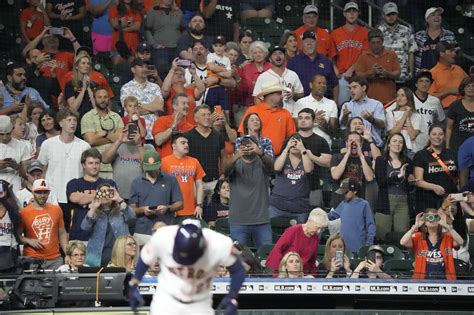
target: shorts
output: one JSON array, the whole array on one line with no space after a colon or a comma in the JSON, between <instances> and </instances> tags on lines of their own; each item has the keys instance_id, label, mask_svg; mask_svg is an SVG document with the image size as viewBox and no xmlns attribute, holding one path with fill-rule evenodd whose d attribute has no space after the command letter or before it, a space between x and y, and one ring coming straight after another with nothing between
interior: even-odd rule
<instances>
[{"instance_id":1,"label":"shorts","mask_svg":"<svg viewBox=\"0 0 474 315\"><path fill-rule=\"evenodd\" d=\"M243 0L241 3L241 11L250 10L256 10L258 11L264 9L268 10L274 13L275 7L275 1L273 0Z\"/></svg>"},{"instance_id":2,"label":"shorts","mask_svg":"<svg viewBox=\"0 0 474 315\"><path fill-rule=\"evenodd\" d=\"M221 105L222 109L226 110L230 110L230 104L226 88L222 87L216 87L212 88L209 88L205 96L204 104L205 103L206 104L213 110L214 106L217 105Z\"/></svg>"},{"instance_id":3,"label":"shorts","mask_svg":"<svg viewBox=\"0 0 474 315\"><path fill-rule=\"evenodd\" d=\"M158 289L158 291L154 294L153 299L150 306L150 314L153 315L169 314L170 315L176 314L177 315L187 314L200 315L214 315L215 313L212 307L212 298L207 298L203 300L192 303L182 303L177 300L166 292L164 292Z\"/></svg>"},{"instance_id":4,"label":"shorts","mask_svg":"<svg viewBox=\"0 0 474 315\"><path fill-rule=\"evenodd\" d=\"M104 52L110 52L112 49L112 35L106 35L93 32L91 34L93 53L95 56L99 53Z\"/></svg>"}]
</instances>

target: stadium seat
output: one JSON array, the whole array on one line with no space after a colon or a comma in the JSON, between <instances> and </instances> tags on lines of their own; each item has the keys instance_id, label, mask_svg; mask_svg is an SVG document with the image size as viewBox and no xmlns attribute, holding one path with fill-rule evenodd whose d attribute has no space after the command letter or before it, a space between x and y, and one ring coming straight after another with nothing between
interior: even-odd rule
<instances>
[{"instance_id":1,"label":"stadium seat","mask_svg":"<svg viewBox=\"0 0 474 315\"><path fill-rule=\"evenodd\" d=\"M190 217L188 216L183 216L181 217L177 217L175 218L176 224L179 224L186 219L190 219ZM201 219L194 218L192 219L199 220L201 225L203 228L207 228L209 227L207 223L202 219Z\"/></svg>"},{"instance_id":2,"label":"stadium seat","mask_svg":"<svg viewBox=\"0 0 474 315\"><path fill-rule=\"evenodd\" d=\"M406 232L388 232L385 236L384 240L382 241L388 245L392 245L397 247L403 250L406 248L404 246L400 245L400 240L405 233Z\"/></svg>"},{"instance_id":3,"label":"stadium seat","mask_svg":"<svg viewBox=\"0 0 474 315\"><path fill-rule=\"evenodd\" d=\"M391 259L389 260L384 262L384 271L395 273L398 277L407 277L411 276L413 268L414 262L410 260L400 259Z\"/></svg>"},{"instance_id":4,"label":"stadium seat","mask_svg":"<svg viewBox=\"0 0 474 315\"><path fill-rule=\"evenodd\" d=\"M386 261L392 259L398 259L400 260L405 259L405 255L403 253L398 247L391 245L379 245L384 249L385 253L384 258ZM362 259L366 256L368 249L370 246L369 245L365 245L360 248L358 252L358 256L361 260Z\"/></svg>"},{"instance_id":5,"label":"stadium seat","mask_svg":"<svg viewBox=\"0 0 474 315\"><path fill-rule=\"evenodd\" d=\"M257 257L260 262L261 266L264 267L266 266L266 260L269 254L273 248L275 246L272 244L266 244L262 246L257 250Z\"/></svg>"},{"instance_id":6,"label":"stadium seat","mask_svg":"<svg viewBox=\"0 0 474 315\"><path fill-rule=\"evenodd\" d=\"M272 231L279 236L281 236L285 230L287 228L291 226L296 224L296 220L286 217L275 217L271 219L271 223Z\"/></svg>"},{"instance_id":7,"label":"stadium seat","mask_svg":"<svg viewBox=\"0 0 474 315\"><path fill-rule=\"evenodd\" d=\"M218 218L215 222L215 231L221 233L225 235L229 235L230 233L228 219L229 218L226 217L222 218Z\"/></svg>"},{"instance_id":8,"label":"stadium seat","mask_svg":"<svg viewBox=\"0 0 474 315\"><path fill-rule=\"evenodd\" d=\"M365 259L354 258L350 259L350 261L351 269L354 270L360 263L360 262L364 260Z\"/></svg>"}]
</instances>

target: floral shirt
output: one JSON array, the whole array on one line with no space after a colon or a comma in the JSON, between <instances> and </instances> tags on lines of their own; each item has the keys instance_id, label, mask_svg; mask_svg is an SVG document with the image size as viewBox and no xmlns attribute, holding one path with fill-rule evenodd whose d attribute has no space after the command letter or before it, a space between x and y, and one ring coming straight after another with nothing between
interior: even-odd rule
<instances>
[{"instance_id":1,"label":"floral shirt","mask_svg":"<svg viewBox=\"0 0 474 315\"><path fill-rule=\"evenodd\" d=\"M425 68L430 69L436 65L437 61L436 44L441 41L445 41L453 43L457 43L453 32L443 28L439 36L435 39L433 39L428 35L427 30L421 30L415 33L415 40L418 47L418 51L415 55L415 68L417 72Z\"/></svg>"}]
</instances>

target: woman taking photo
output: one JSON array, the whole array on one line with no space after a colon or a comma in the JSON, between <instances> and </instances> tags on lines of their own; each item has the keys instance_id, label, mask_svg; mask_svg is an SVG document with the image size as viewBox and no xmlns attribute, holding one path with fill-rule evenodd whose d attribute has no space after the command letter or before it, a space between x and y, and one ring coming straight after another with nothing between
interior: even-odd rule
<instances>
[{"instance_id":1,"label":"woman taking photo","mask_svg":"<svg viewBox=\"0 0 474 315\"><path fill-rule=\"evenodd\" d=\"M257 113L251 113L246 116L243 122L243 127L244 135L250 136L257 140L259 148L262 152L271 157L274 158L274 153L271 140L268 138L261 136L262 125L260 117ZM244 137L238 137L235 142L235 150L239 149L241 145L242 141Z\"/></svg>"},{"instance_id":2,"label":"woman taking photo","mask_svg":"<svg viewBox=\"0 0 474 315\"><path fill-rule=\"evenodd\" d=\"M128 235L124 235L117 238L114 245L112 252L112 256L111 260L106 267L120 267L125 268L126 272L133 272L139 256L139 248L135 240L132 236Z\"/></svg>"},{"instance_id":3,"label":"woman taking photo","mask_svg":"<svg viewBox=\"0 0 474 315\"><path fill-rule=\"evenodd\" d=\"M404 137L399 133L394 133L388 137L385 151L383 156L378 156L375 162L375 175L379 190L375 207L375 218L377 230L377 239L384 240L387 233L392 231L399 232L403 232L407 230L409 225L409 208L408 204L409 182L409 176L413 174L413 164L406 154L407 150Z\"/></svg>"},{"instance_id":4,"label":"woman taking photo","mask_svg":"<svg viewBox=\"0 0 474 315\"><path fill-rule=\"evenodd\" d=\"M329 237L326 243L324 256L322 263L318 267L318 275L327 278L345 278L350 276L352 272L351 268L350 261L346 254L346 246L344 240L340 234L334 234Z\"/></svg>"},{"instance_id":5,"label":"woman taking photo","mask_svg":"<svg viewBox=\"0 0 474 315\"><path fill-rule=\"evenodd\" d=\"M59 135L60 131L60 127L58 122L56 120L56 115L54 111L49 109L44 111L39 118L40 123L38 126L38 135L36 138L36 149L38 154L42 143L47 139Z\"/></svg>"},{"instance_id":6,"label":"woman taking photo","mask_svg":"<svg viewBox=\"0 0 474 315\"><path fill-rule=\"evenodd\" d=\"M414 159L414 172L416 187L416 208L417 212L421 212L427 208L439 208L445 196L449 194L457 191L457 166L456 162L457 158L455 153L448 149L444 149L445 141L445 131L443 126L435 124L430 127L428 132L429 144L425 149L416 153Z\"/></svg>"},{"instance_id":7,"label":"woman taking photo","mask_svg":"<svg viewBox=\"0 0 474 315\"><path fill-rule=\"evenodd\" d=\"M66 261L68 263L61 266L57 269L57 272L64 272L62 273L71 272L77 272L79 268L83 266L88 266L84 265L85 259L86 248L83 242L78 240L73 240L68 243L66 250Z\"/></svg>"},{"instance_id":8,"label":"woman taking photo","mask_svg":"<svg viewBox=\"0 0 474 315\"><path fill-rule=\"evenodd\" d=\"M424 212L417 215L415 223L412 227L400 240L401 245L413 250L415 258L415 263L413 279L437 279L456 280L456 274L453 256L453 248L457 248L463 244L463 239L454 229L447 224L445 212L432 208L427 208ZM444 228L447 232L442 232Z\"/></svg>"},{"instance_id":9,"label":"woman taking photo","mask_svg":"<svg viewBox=\"0 0 474 315\"><path fill-rule=\"evenodd\" d=\"M0 180L0 224L3 228L0 231L0 273L9 273L14 272L18 256L20 255L18 238L16 232L20 222L19 210L13 194L12 190L7 181Z\"/></svg>"},{"instance_id":10,"label":"woman taking photo","mask_svg":"<svg viewBox=\"0 0 474 315\"><path fill-rule=\"evenodd\" d=\"M134 212L119 195L117 190L109 184L103 184L97 187L95 198L89 206L89 210L81 223L81 229L87 232L91 232L87 248L86 262L90 267L105 266L111 261L112 251L115 241L118 237L130 234L128 225L128 221L136 217Z\"/></svg>"},{"instance_id":11,"label":"woman taking photo","mask_svg":"<svg viewBox=\"0 0 474 315\"><path fill-rule=\"evenodd\" d=\"M279 271L278 278L314 278L310 275L305 276L303 272L303 264L301 263L301 259L300 255L296 252L287 252L283 257L280 262L279 267Z\"/></svg>"}]
</instances>

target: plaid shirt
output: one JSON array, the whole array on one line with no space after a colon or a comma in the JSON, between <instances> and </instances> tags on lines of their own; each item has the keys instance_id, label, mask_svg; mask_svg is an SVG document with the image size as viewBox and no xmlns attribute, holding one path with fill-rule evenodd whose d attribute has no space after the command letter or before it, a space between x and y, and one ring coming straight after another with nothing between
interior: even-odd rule
<instances>
[{"instance_id":1,"label":"plaid shirt","mask_svg":"<svg viewBox=\"0 0 474 315\"><path fill-rule=\"evenodd\" d=\"M415 55L415 73L421 70L422 62L422 56L424 52L428 52L431 50L436 50L436 47L431 45L427 46L424 44L429 40L429 36L426 30L419 30L415 35L415 41L418 47L418 51ZM440 34L436 40L435 39L436 43L440 41L446 41L451 42L457 44L454 33L450 31L443 28ZM437 61L435 61L429 69L431 69L435 65Z\"/></svg>"}]
</instances>

